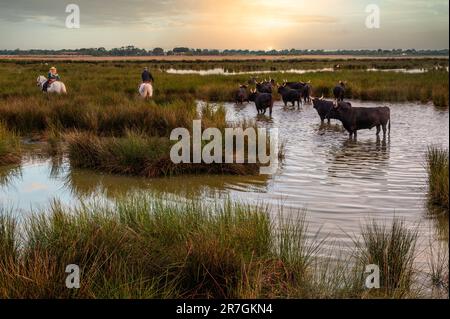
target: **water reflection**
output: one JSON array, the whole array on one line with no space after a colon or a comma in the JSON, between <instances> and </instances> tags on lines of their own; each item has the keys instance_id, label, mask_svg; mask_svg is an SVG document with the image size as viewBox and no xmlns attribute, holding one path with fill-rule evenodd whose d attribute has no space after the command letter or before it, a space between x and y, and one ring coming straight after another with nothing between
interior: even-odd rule
<instances>
[{"instance_id":1,"label":"water reflection","mask_svg":"<svg viewBox=\"0 0 450 319\"><path fill-rule=\"evenodd\" d=\"M0 166L0 187L2 187L6 188L10 186L12 181L15 179L20 178L22 173L21 166L22 165L10 165L6 166Z\"/></svg>"},{"instance_id":2,"label":"water reflection","mask_svg":"<svg viewBox=\"0 0 450 319\"><path fill-rule=\"evenodd\" d=\"M188 69L177 69L171 68L164 71L169 74L188 75L196 74L201 76L216 75L230 76L233 75L248 75L269 74L273 73L292 74L320 73L323 72L337 72L338 70L331 68L307 69L292 69L278 70L274 69L270 70L239 71L236 71L223 68L216 68L200 70ZM360 71L375 72L391 72L400 73L415 74L426 73L432 69L418 68L412 69L400 68L386 69L370 68L368 69L360 69ZM444 69L448 71L448 67Z\"/></svg>"},{"instance_id":3,"label":"water reflection","mask_svg":"<svg viewBox=\"0 0 450 319\"><path fill-rule=\"evenodd\" d=\"M328 170L329 177L335 177L358 178L370 180L375 179L379 180L388 175L388 163L390 151L390 137L384 137L376 136L376 138L363 140L348 139L342 142L341 147L332 147L330 150L330 164Z\"/></svg>"},{"instance_id":4,"label":"water reflection","mask_svg":"<svg viewBox=\"0 0 450 319\"><path fill-rule=\"evenodd\" d=\"M433 224L436 231L436 236L438 240L443 240L449 242L449 220L448 216L449 212L448 209L446 209L429 204L426 204L426 218L427 218L433 221Z\"/></svg>"},{"instance_id":5,"label":"water reflection","mask_svg":"<svg viewBox=\"0 0 450 319\"><path fill-rule=\"evenodd\" d=\"M220 176L216 175L200 176L186 176L162 178L151 179L94 173L94 175L91 171L75 169L77 170L69 170L65 178L64 185L77 197L88 197L94 194L102 194L110 199L125 195L134 191L141 191L155 193L163 193L170 194L182 197L214 197L223 193L230 189L262 192L266 191L267 183L267 177L263 176Z\"/></svg>"}]
</instances>

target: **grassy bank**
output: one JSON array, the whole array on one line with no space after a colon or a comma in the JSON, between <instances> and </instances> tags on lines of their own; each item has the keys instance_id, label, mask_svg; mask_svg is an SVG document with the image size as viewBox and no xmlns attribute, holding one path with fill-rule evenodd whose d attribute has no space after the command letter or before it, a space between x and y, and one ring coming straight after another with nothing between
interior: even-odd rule
<instances>
[{"instance_id":1,"label":"grassy bank","mask_svg":"<svg viewBox=\"0 0 450 319\"><path fill-rule=\"evenodd\" d=\"M248 163L240 164L236 163L228 164L217 164L193 163L189 164L185 163L175 164L170 157L170 151L173 144L175 144L165 137L158 138L145 136L131 132L124 137L120 138L100 138L94 135L85 133L74 133L67 136L68 148L68 154L72 167L90 169L108 173L149 177L171 176L185 174L222 174L245 175L253 175L258 173L260 165L257 163Z\"/></svg>"},{"instance_id":2,"label":"grassy bank","mask_svg":"<svg viewBox=\"0 0 450 319\"><path fill-rule=\"evenodd\" d=\"M12 132L6 129L6 127L0 121L0 165L16 164L20 163L21 157L20 141L18 137Z\"/></svg>"},{"instance_id":3,"label":"grassy bank","mask_svg":"<svg viewBox=\"0 0 450 319\"><path fill-rule=\"evenodd\" d=\"M430 146L428 150L426 157L427 164L426 164L428 175L428 184L429 188L428 195L429 201L432 205L443 208L446 212L448 217L449 201L449 154L448 150L433 146Z\"/></svg>"},{"instance_id":4,"label":"grassy bank","mask_svg":"<svg viewBox=\"0 0 450 319\"><path fill-rule=\"evenodd\" d=\"M1 102L0 117L8 128L26 134L44 132L50 130L62 131L75 130L88 131L100 136L123 135L129 130L137 130L150 136L168 136L173 128L180 127L191 128L192 120L197 117L195 103L191 100L174 102L160 106L153 103L148 104L138 99L127 99L122 96L113 94L109 95L98 95L94 97L83 96L71 98L56 96L52 96L50 100L43 97L17 98L9 98Z\"/></svg>"},{"instance_id":5,"label":"grassy bank","mask_svg":"<svg viewBox=\"0 0 450 319\"><path fill-rule=\"evenodd\" d=\"M89 63L75 62L57 63L58 71L68 88L69 95L60 99L52 97L48 100L32 83L39 74L46 74L49 66L34 62L28 63L0 63L0 116L9 118L16 117L25 109L29 112L55 106L59 109L88 109L95 113L97 108L108 111L114 107L126 110L129 105L142 104L152 108L152 104L144 103L137 98L137 87L140 81L140 73L145 63L121 63L115 62ZM269 66L273 73L260 75L259 79L272 78L281 83L285 79L292 81L311 81L314 95L319 96L331 97L333 87L341 80L347 81L347 98L366 100L399 102L410 101L432 102L439 106L448 106L448 72L440 70L417 74L409 74L390 72L372 72L362 71L367 67L384 67L376 64L381 62L372 61L373 65L359 65L345 67L335 72L297 74L281 73L279 69L287 69L298 67L302 69L325 67L300 61L298 66L284 65L275 67ZM154 97L156 104L163 106L179 100L185 101L195 99L217 102L234 101L234 93L240 83L246 83L252 75L233 75L229 76L213 75L208 76L168 74L162 70L172 67L183 69L199 68L203 69L213 67L210 62L180 63L176 64L152 65L152 72L156 79ZM396 61L399 65L386 64L385 67L419 67L418 63L423 63L423 67L431 67L430 63L441 63L445 66L445 61L435 62L415 61ZM232 62L233 65L221 65L231 71L252 68L254 62ZM267 68L256 64L254 68ZM8 124L15 124L9 119Z\"/></svg>"},{"instance_id":6,"label":"grassy bank","mask_svg":"<svg viewBox=\"0 0 450 319\"><path fill-rule=\"evenodd\" d=\"M340 261L325 256L321 240L307 236L308 225L304 218L287 222L275 223L270 219L266 209L228 201L222 204L210 204L194 200L177 202L139 196L118 200L114 206L83 204L80 208L68 209L56 203L49 211L36 214L24 222L25 226L20 231L18 222L9 215L0 215L0 297L5 298L360 298L383 297L416 297L418 292L412 289L412 260L415 254L415 233L398 221L392 228L381 225L364 229L364 236L351 259ZM379 262L381 271L381 288L376 290L364 289L365 274L362 266L367 262ZM69 264L79 265L81 272L80 289L67 289L64 284L67 275L64 271Z\"/></svg>"}]
</instances>

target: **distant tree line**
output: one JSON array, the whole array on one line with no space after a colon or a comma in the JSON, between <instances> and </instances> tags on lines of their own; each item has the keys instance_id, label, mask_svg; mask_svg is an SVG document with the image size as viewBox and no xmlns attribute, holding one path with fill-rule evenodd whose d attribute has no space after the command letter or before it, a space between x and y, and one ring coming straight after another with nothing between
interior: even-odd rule
<instances>
[{"instance_id":1,"label":"distant tree line","mask_svg":"<svg viewBox=\"0 0 450 319\"><path fill-rule=\"evenodd\" d=\"M285 56L294 55L351 55L374 56L449 56L449 49L433 50L399 49L385 50L387 49L367 50L314 50L304 49L262 50L238 50L228 49L224 50L210 49L196 49L184 47L177 47L171 50L165 50L161 48L156 48L148 50L129 45L118 48L107 49L103 47L95 48L83 48L72 50L68 49L54 50L46 50L38 49L22 50L18 49L12 50L0 50L0 55L78 55L101 56L161 56L168 55L203 56L220 56L243 55L257 55L261 56L268 55L281 55Z\"/></svg>"}]
</instances>

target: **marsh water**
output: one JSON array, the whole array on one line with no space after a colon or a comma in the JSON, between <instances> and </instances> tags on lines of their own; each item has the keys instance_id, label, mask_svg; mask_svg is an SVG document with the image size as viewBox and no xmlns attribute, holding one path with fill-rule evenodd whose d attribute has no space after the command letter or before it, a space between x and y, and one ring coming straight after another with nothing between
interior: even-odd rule
<instances>
[{"instance_id":1,"label":"marsh water","mask_svg":"<svg viewBox=\"0 0 450 319\"><path fill-rule=\"evenodd\" d=\"M69 206L78 203L80 199L100 199L108 201L131 192L141 192L170 194L179 197L198 197L212 200L229 198L246 202L269 204L273 215L285 218L295 217L304 212L310 224L311 235L319 229L326 235L330 243L351 243L351 235L357 235L361 225L369 218L387 222L396 216L402 218L412 227L419 227L421 247L425 248L431 240L437 240L436 222L429 214L426 203L427 186L424 154L430 144L449 147L449 111L436 108L429 104L403 103L381 103L391 108L392 129L389 136L377 138L374 130L360 131L356 141L350 140L337 121L322 125L312 105L304 105L299 109L286 109L277 101L272 118L257 115L253 104L235 105L226 103L227 120L231 122L243 119L256 119L259 126L279 128L279 137L286 141L285 158L274 175L266 176L188 176L152 179L108 175L71 168L68 160L26 155L21 166L0 168L0 206L13 211L15 215L22 216L47 207L54 198ZM370 107L382 104L376 103L352 101L353 105Z\"/></svg>"},{"instance_id":2,"label":"marsh water","mask_svg":"<svg viewBox=\"0 0 450 319\"><path fill-rule=\"evenodd\" d=\"M264 70L242 71L238 71L230 70L223 68L214 68L201 70L183 69L177 69L171 68L166 70L167 73L172 74L178 74L182 75L193 74L204 76L211 75L222 75L226 76L237 75L251 75L266 74L275 73L298 74L314 73L329 72L334 72L340 69L329 68L309 69L296 69L274 70ZM429 69L421 68L405 69L407 68L384 69L371 68L367 69L361 69L361 71L374 72L386 72L405 73L412 74L425 73L431 70ZM448 66L444 69L448 72Z\"/></svg>"}]
</instances>

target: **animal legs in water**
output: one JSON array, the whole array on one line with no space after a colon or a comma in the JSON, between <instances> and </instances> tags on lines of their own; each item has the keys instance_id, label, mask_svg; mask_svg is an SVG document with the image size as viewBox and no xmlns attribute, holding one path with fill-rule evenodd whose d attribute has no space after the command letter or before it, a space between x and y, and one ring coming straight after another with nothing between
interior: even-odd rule
<instances>
[{"instance_id":1,"label":"animal legs in water","mask_svg":"<svg viewBox=\"0 0 450 319\"><path fill-rule=\"evenodd\" d=\"M380 125L377 125L376 128L376 135L379 135L381 128L380 130ZM383 129L384 131L384 127L383 125Z\"/></svg>"}]
</instances>

